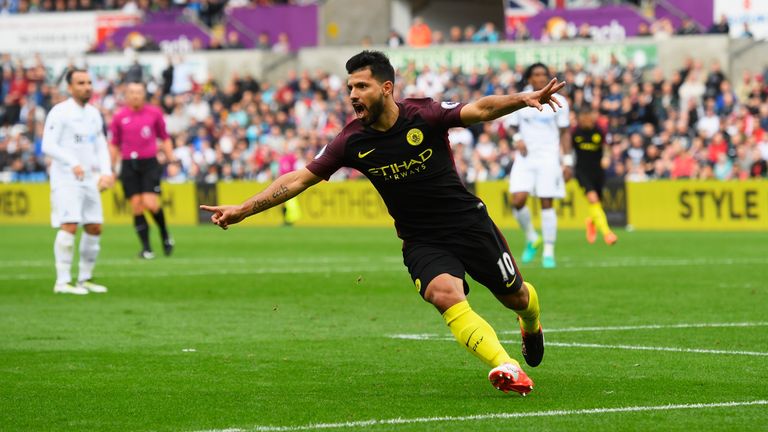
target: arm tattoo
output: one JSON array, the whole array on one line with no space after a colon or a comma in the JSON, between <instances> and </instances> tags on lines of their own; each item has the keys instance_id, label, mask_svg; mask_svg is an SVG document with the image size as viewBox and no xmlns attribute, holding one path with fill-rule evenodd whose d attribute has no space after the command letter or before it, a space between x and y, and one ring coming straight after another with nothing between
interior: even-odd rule
<instances>
[{"instance_id":1,"label":"arm tattoo","mask_svg":"<svg viewBox=\"0 0 768 432\"><path fill-rule=\"evenodd\" d=\"M266 198L262 200L256 199L252 207L252 211L254 214L266 209L272 207L273 203L273 199L278 199L284 195L288 194L289 188L284 185L280 185L279 190L272 193L272 199Z\"/></svg>"},{"instance_id":2,"label":"arm tattoo","mask_svg":"<svg viewBox=\"0 0 768 432\"><path fill-rule=\"evenodd\" d=\"M257 213L269 207L270 207L271 202L268 198L264 200L256 200L251 210L255 213Z\"/></svg>"},{"instance_id":3,"label":"arm tattoo","mask_svg":"<svg viewBox=\"0 0 768 432\"><path fill-rule=\"evenodd\" d=\"M287 194L289 190L285 185L281 185L279 190L273 193L272 196L275 200L276 199L281 196Z\"/></svg>"}]
</instances>

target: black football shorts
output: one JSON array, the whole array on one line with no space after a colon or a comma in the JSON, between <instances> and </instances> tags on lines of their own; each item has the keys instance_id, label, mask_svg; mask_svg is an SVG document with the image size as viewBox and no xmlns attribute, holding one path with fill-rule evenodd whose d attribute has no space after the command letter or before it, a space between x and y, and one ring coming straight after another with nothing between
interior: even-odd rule
<instances>
[{"instance_id":1,"label":"black football shorts","mask_svg":"<svg viewBox=\"0 0 768 432\"><path fill-rule=\"evenodd\" d=\"M598 196L602 198L602 193L605 182L605 175L603 169L586 172L588 171L576 170L575 172L575 176L579 184L583 189L585 193L592 191L596 192Z\"/></svg>"},{"instance_id":2,"label":"black football shorts","mask_svg":"<svg viewBox=\"0 0 768 432\"><path fill-rule=\"evenodd\" d=\"M464 280L465 295L469 293L469 287L464 274L468 274L495 294L513 294L521 288L523 279L514 260L504 237L489 217L485 217L475 224L452 235L436 239L409 241L404 242L403 247L404 262L420 295L424 296L427 286L438 275L446 273Z\"/></svg>"},{"instance_id":3,"label":"black football shorts","mask_svg":"<svg viewBox=\"0 0 768 432\"><path fill-rule=\"evenodd\" d=\"M163 169L155 157L146 159L126 159L122 161L120 177L124 192L125 197L128 198L136 194L143 193L160 193L160 181Z\"/></svg>"}]
</instances>

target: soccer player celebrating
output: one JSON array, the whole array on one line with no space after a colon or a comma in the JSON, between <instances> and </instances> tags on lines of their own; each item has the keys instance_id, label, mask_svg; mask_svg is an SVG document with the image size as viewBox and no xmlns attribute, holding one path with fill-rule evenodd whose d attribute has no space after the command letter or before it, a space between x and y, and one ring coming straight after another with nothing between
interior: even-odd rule
<instances>
[{"instance_id":1,"label":"soccer player celebrating","mask_svg":"<svg viewBox=\"0 0 768 432\"><path fill-rule=\"evenodd\" d=\"M164 214L159 200L160 188L160 181L163 169L157 159L157 139L163 140L163 149L168 163L175 163L171 139L167 133L162 113L159 108L146 104L146 91L143 82L127 83L126 92L126 106L115 115L110 126L113 147L118 148L122 160L120 178L126 198L130 200L134 219L134 226L143 247L138 257L145 259L154 259L149 238L149 226L144 214L145 210L149 211L159 228L161 234L164 252L167 257L173 252L174 243L168 232ZM114 150L115 157L119 152Z\"/></svg>"},{"instance_id":2,"label":"soccer player celebrating","mask_svg":"<svg viewBox=\"0 0 768 432\"><path fill-rule=\"evenodd\" d=\"M523 357L530 366L537 366L542 360L544 348L538 297L535 288L523 280L502 235L490 218L483 202L466 190L456 172L447 136L447 129L495 119L526 106L555 108L557 103L551 96L565 85L554 80L538 91L501 96L486 96L472 103L436 102L430 99L407 99L396 103L393 94L395 73L387 57L380 51L364 51L349 59L346 65L351 104L357 116L304 168L281 176L264 190L239 205L200 206L211 213L212 222L225 229L247 217L280 204L330 176L341 167L352 167L363 173L380 193L394 221L398 235L403 241L403 258L415 285L424 299L435 306L460 344L491 367L489 379L495 387L505 392L513 391L525 395L533 389L533 382L501 345L492 327L471 308L466 298L469 288L465 277L467 273L490 290L502 304L516 312L523 337Z\"/></svg>"},{"instance_id":3,"label":"soccer player celebrating","mask_svg":"<svg viewBox=\"0 0 768 432\"><path fill-rule=\"evenodd\" d=\"M586 195L589 205L589 216L586 221L586 234L587 240L590 244L596 241L598 229L600 231L606 244L611 245L616 244L617 236L613 233L608 225L606 216L601 204L602 192L605 180L604 169L602 165L604 150L607 144L603 133L596 127L594 113L588 105L578 111L577 126L573 133L573 145L576 155L575 176Z\"/></svg>"},{"instance_id":4,"label":"soccer player celebrating","mask_svg":"<svg viewBox=\"0 0 768 432\"><path fill-rule=\"evenodd\" d=\"M82 295L90 293L105 293L108 289L91 281L92 275L100 249L100 238L103 216L100 191L112 186L114 182L107 143L103 133L103 120L98 110L88 103L92 95L92 81L87 71L80 69L71 69L66 75L70 98L54 106L47 116L43 133L42 150L51 160L50 173L52 210L51 215L52 226L59 229L54 242L54 252L57 277L53 292ZM78 225L83 225L84 229L79 245L79 273L76 286L71 284L71 268L74 252L75 235Z\"/></svg>"},{"instance_id":5,"label":"soccer player celebrating","mask_svg":"<svg viewBox=\"0 0 768 432\"><path fill-rule=\"evenodd\" d=\"M504 121L511 126L516 153L510 176L510 192L512 196L513 212L521 228L525 233L527 242L521 257L523 264L532 261L541 245L541 239L533 226L530 209L525 205L529 194L540 198L541 206L541 216L542 234L544 244L542 262L543 268L554 268L556 264L554 250L557 232L557 216L553 204L553 199L565 197L565 183L560 161L561 149L566 174L570 174L572 159L570 155L569 116L567 101L558 94L551 97L562 109L556 110L546 105L539 111L532 107L527 107L513 113ZM543 63L536 63L528 67L524 75L529 84L526 90L540 91L548 85L548 69Z\"/></svg>"}]
</instances>

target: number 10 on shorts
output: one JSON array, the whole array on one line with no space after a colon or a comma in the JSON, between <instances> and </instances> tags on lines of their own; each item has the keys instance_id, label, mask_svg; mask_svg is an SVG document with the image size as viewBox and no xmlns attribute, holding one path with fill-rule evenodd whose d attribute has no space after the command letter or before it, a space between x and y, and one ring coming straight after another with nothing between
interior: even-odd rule
<instances>
[{"instance_id":1,"label":"number 10 on shorts","mask_svg":"<svg viewBox=\"0 0 768 432\"><path fill-rule=\"evenodd\" d=\"M513 282L516 275L512 259L509 253L504 252L497 262L497 264L502 274L504 282L510 281L510 275Z\"/></svg>"}]
</instances>

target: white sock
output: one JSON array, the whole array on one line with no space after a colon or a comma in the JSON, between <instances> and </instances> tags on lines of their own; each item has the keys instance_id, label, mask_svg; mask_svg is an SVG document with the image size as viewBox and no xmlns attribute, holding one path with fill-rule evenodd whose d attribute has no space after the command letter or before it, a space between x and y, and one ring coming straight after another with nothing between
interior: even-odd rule
<instances>
[{"instance_id":1,"label":"white sock","mask_svg":"<svg viewBox=\"0 0 768 432\"><path fill-rule=\"evenodd\" d=\"M79 270L78 282L86 281L92 278L92 274L100 249L100 235L91 235L84 232L81 237L79 251L80 251Z\"/></svg>"},{"instance_id":2,"label":"white sock","mask_svg":"<svg viewBox=\"0 0 768 432\"><path fill-rule=\"evenodd\" d=\"M74 251L75 235L60 229L57 233L54 244L54 249L55 263L57 275L56 284L63 284L71 282L71 267Z\"/></svg>"},{"instance_id":3,"label":"white sock","mask_svg":"<svg viewBox=\"0 0 768 432\"><path fill-rule=\"evenodd\" d=\"M521 228L524 232L526 236L527 241L532 243L538 241L538 235L533 227L531 215L529 208L525 206L520 209L513 208L513 212Z\"/></svg>"},{"instance_id":4,"label":"white sock","mask_svg":"<svg viewBox=\"0 0 768 432\"><path fill-rule=\"evenodd\" d=\"M542 232L544 243L543 256L554 256L554 246L557 234L557 216L554 208L550 208L548 209L542 209L541 214L542 228Z\"/></svg>"}]
</instances>

